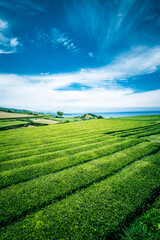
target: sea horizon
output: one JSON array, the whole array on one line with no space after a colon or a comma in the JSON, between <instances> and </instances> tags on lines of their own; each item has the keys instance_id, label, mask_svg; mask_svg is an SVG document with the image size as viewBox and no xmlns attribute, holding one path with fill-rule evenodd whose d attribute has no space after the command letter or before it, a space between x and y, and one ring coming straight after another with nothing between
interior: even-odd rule
<instances>
[{"instance_id":1,"label":"sea horizon","mask_svg":"<svg viewBox=\"0 0 160 240\"><path fill-rule=\"evenodd\" d=\"M112 118L123 117L134 116L149 115L159 115L160 113L160 111L130 111L120 112L116 111L118 112L90 112L97 115L100 115L105 118ZM82 112L84 113L64 113L64 117L76 117L84 114L87 112Z\"/></svg>"}]
</instances>

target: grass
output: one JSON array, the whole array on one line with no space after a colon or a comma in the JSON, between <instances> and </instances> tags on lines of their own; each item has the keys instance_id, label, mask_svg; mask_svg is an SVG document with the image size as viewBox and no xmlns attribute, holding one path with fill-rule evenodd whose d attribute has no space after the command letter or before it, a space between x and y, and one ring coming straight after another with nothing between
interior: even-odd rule
<instances>
[{"instance_id":1,"label":"grass","mask_svg":"<svg viewBox=\"0 0 160 240\"><path fill-rule=\"evenodd\" d=\"M156 142L160 142L160 134L154 134L156 135L146 136L148 137L143 137L144 140L155 141Z\"/></svg>"},{"instance_id":2,"label":"grass","mask_svg":"<svg viewBox=\"0 0 160 240\"><path fill-rule=\"evenodd\" d=\"M24 147L25 143L31 145L35 143L38 145L42 143L53 142L69 141L76 137L76 138L90 136L98 134L98 135L106 133L107 134L128 129L129 130L142 127L147 126L151 126L154 124L150 122L145 122L127 121L127 124L120 120L115 121L103 119L101 120L83 121L77 122L61 125L48 126L33 128L23 129L16 129L10 135L10 132L0 132L0 142L2 150L6 146L6 150L14 145L14 149L16 149L16 145Z\"/></svg>"},{"instance_id":3,"label":"grass","mask_svg":"<svg viewBox=\"0 0 160 240\"><path fill-rule=\"evenodd\" d=\"M135 161L146 155L153 153L159 147L155 144L147 143L141 143L137 145L126 149L125 149L110 156L106 156L81 165L76 166L59 172L55 174L49 174L49 175L40 177L28 182L19 184L12 187L8 187L1 191L1 195L0 204L2 206L0 212L1 214L0 223L12 221L13 217L16 218L23 215L23 213L30 212L43 206L57 199L64 197L69 194L78 189L83 188L96 181L99 181L113 174L118 170ZM160 157L160 152L158 156Z\"/></svg>"},{"instance_id":4,"label":"grass","mask_svg":"<svg viewBox=\"0 0 160 240\"><path fill-rule=\"evenodd\" d=\"M118 119L121 120L119 119L125 120L140 121L160 121L160 115L145 115L141 116L136 116L124 117L115 118L113 119Z\"/></svg>"},{"instance_id":5,"label":"grass","mask_svg":"<svg viewBox=\"0 0 160 240\"><path fill-rule=\"evenodd\" d=\"M148 161L142 160L134 163L109 178L80 191L37 212L27 216L23 219L3 229L2 228L1 239L60 239L63 235L63 239L102 239L117 229L128 216L135 213L159 185L158 176L160 175L156 165L152 163L152 158Z\"/></svg>"},{"instance_id":6,"label":"grass","mask_svg":"<svg viewBox=\"0 0 160 240\"><path fill-rule=\"evenodd\" d=\"M12 113L0 111L0 119L13 118L18 118L29 117L33 117L33 115L21 114L16 113Z\"/></svg>"},{"instance_id":7,"label":"grass","mask_svg":"<svg viewBox=\"0 0 160 240\"><path fill-rule=\"evenodd\" d=\"M81 119L77 117L78 118L72 117L65 117L61 118L57 117L52 117L49 119L56 121L58 121L62 123L68 122L81 121L83 120Z\"/></svg>"},{"instance_id":8,"label":"grass","mask_svg":"<svg viewBox=\"0 0 160 240\"><path fill-rule=\"evenodd\" d=\"M31 120L35 123L39 123L50 124L55 124L59 123L59 121L48 119L38 118L40 119L35 119Z\"/></svg>"},{"instance_id":9,"label":"grass","mask_svg":"<svg viewBox=\"0 0 160 240\"><path fill-rule=\"evenodd\" d=\"M159 240L160 236L160 223L159 219L160 213L159 214L160 204L160 197L157 197L157 198L149 210L148 210L143 214L139 217L128 227L123 230L123 235L121 235L121 240L153 240Z\"/></svg>"},{"instance_id":10,"label":"grass","mask_svg":"<svg viewBox=\"0 0 160 240\"><path fill-rule=\"evenodd\" d=\"M58 124L32 128L24 128L4 131L0 132L0 176L1 180L0 185L0 222L1 226L0 239L24 239L31 240L70 239L138 239L133 235L137 232L139 239L143 239L147 240L152 239L154 231L157 240L159 236L158 223L158 204L152 205L151 203L157 195L160 186L159 177L160 173L159 168L160 151L159 130L160 123L153 121L149 121L154 118L151 116L150 120L138 121L106 119L87 121L80 121L64 124Z\"/></svg>"},{"instance_id":11,"label":"grass","mask_svg":"<svg viewBox=\"0 0 160 240\"><path fill-rule=\"evenodd\" d=\"M28 123L29 122L21 121L9 121L5 122L7 121L4 122L0 121L0 129L6 127L14 126L19 125L23 125Z\"/></svg>"},{"instance_id":12,"label":"grass","mask_svg":"<svg viewBox=\"0 0 160 240\"><path fill-rule=\"evenodd\" d=\"M135 129L128 131L121 131L117 133L118 132L116 132L111 135L115 136L119 136L122 137L131 136L139 138L148 136L152 136L158 133L160 133L160 124L158 123L150 127L147 127L149 126L139 129Z\"/></svg>"},{"instance_id":13,"label":"grass","mask_svg":"<svg viewBox=\"0 0 160 240\"><path fill-rule=\"evenodd\" d=\"M14 126L15 125L24 124L28 122L20 121L10 121L4 122L0 121L0 127Z\"/></svg>"},{"instance_id":14,"label":"grass","mask_svg":"<svg viewBox=\"0 0 160 240\"><path fill-rule=\"evenodd\" d=\"M112 144L108 146L86 151L73 154L72 149L70 152L71 155L65 157L63 153L62 154L59 158L55 156L56 154L50 154L50 156L46 155L31 157L30 161L30 165L18 168L17 168L15 163L14 169L6 171L2 171L0 174L1 181L0 184L0 188L4 188L4 187L24 181L27 181L33 179L33 178L42 176L47 174L65 169L79 164L83 164L84 163L103 156L111 154L127 147L133 146L134 145L139 142L138 140L134 140L130 139L132 140L126 140L119 143Z\"/></svg>"},{"instance_id":15,"label":"grass","mask_svg":"<svg viewBox=\"0 0 160 240\"><path fill-rule=\"evenodd\" d=\"M88 140L81 142L76 142L76 141L73 143L66 143L61 145L57 144L53 146L51 145L48 146L30 150L11 153L4 155L0 155L0 162L16 159L16 160L20 158L25 158L24 160L26 163L26 159L29 163L29 159L27 157L38 155L44 156L44 154L47 155L47 159L53 158L56 157L62 157L65 155L72 154L77 152L81 152L86 150L90 150L90 149L99 147L110 143L119 142L120 138L115 138L109 139L101 137L100 140L102 141L98 141L98 139L93 139L86 141ZM37 157L40 158L39 156Z\"/></svg>"}]
</instances>

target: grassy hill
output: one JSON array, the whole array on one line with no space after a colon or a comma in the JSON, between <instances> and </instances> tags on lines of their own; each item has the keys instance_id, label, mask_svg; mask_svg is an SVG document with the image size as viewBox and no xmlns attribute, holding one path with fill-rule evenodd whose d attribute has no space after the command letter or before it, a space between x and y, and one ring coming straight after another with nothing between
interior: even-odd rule
<instances>
[{"instance_id":1,"label":"grassy hill","mask_svg":"<svg viewBox=\"0 0 160 240\"><path fill-rule=\"evenodd\" d=\"M10 112L0 111L0 119L7 119L22 118L30 118L34 116L32 115L24 114L14 113Z\"/></svg>"},{"instance_id":2,"label":"grassy hill","mask_svg":"<svg viewBox=\"0 0 160 240\"><path fill-rule=\"evenodd\" d=\"M97 119L102 119L104 118L100 115L96 115L92 113L86 113L88 114L84 114L80 116L79 117L79 118L84 120Z\"/></svg>"},{"instance_id":3,"label":"grassy hill","mask_svg":"<svg viewBox=\"0 0 160 240\"><path fill-rule=\"evenodd\" d=\"M116 119L121 120L119 119L125 120L140 121L160 121L160 115L145 115L141 116L134 116L124 117L114 118L116 121Z\"/></svg>"},{"instance_id":4,"label":"grassy hill","mask_svg":"<svg viewBox=\"0 0 160 240\"><path fill-rule=\"evenodd\" d=\"M0 107L0 111L2 112L13 113L26 114L31 115L35 115L39 114L39 113L28 110L19 109L11 108L6 108Z\"/></svg>"},{"instance_id":5,"label":"grassy hill","mask_svg":"<svg viewBox=\"0 0 160 240\"><path fill-rule=\"evenodd\" d=\"M10 108L4 108L0 107L0 131L11 129L21 128L21 127L40 126L44 126L49 124L66 123L77 121L87 120L91 119L95 119L99 118L95 115L93 114L90 115L93 115L88 118L78 117L62 117L54 116L47 114L29 111L30 110L25 110Z\"/></svg>"},{"instance_id":6,"label":"grassy hill","mask_svg":"<svg viewBox=\"0 0 160 240\"><path fill-rule=\"evenodd\" d=\"M58 124L45 126L41 126L34 128L22 128L0 132L0 190L0 220L1 226L0 239L25 239L30 240L40 239L45 240L56 239L127 239L127 235L133 239L159 239L158 206L158 198L160 186L159 170L160 148L160 125L159 121L141 121L106 119L100 119L89 121L80 121L64 124ZM138 238L134 238L138 231ZM154 238L149 237L154 235Z\"/></svg>"}]
</instances>

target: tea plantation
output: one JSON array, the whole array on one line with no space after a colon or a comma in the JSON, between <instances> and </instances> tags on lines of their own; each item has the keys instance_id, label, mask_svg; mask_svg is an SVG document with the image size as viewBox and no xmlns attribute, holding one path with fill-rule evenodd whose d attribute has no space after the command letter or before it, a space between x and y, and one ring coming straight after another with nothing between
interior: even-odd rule
<instances>
[{"instance_id":1,"label":"tea plantation","mask_svg":"<svg viewBox=\"0 0 160 240\"><path fill-rule=\"evenodd\" d=\"M1 226L0 239L11 240L48 240L52 239L61 240L116 239L135 239L139 240L160 239L159 204L160 176L160 117L156 116L156 119L147 117L145 121L141 118L119 119L105 119L81 121L69 123L28 128L13 129L0 132L0 222Z\"/></svg>"},{"instance_id":2,"label":"tea plantation","mask_svg":"<svg viewBox=\"0 0 160 240\"><path fill-rule=\"evenodd\" d=\"M1 119L0 124L0 131L10 129L16 127L20 127L29 125L28 124L28 122L26 121L15 121L17 120L13 121L2 121Z\"/></svg>"}]
</instances>

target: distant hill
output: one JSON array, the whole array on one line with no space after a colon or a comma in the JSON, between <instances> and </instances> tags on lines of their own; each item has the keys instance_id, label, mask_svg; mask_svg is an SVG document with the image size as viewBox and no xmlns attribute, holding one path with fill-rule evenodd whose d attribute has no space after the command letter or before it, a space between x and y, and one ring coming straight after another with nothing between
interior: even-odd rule
<instances>
[{"instance_id":1,"label":"distant hill","mask_svg":"<svg viewBox=\"0 0 160 240\"><path fill-rule=\"evenodd\" d=\"M17 113L12 112L0 111L0 119L16 118L32 118L36 116L32 114L33 115L29 114Z\"/></svg>"},{"instance_id":2,"label":"distant hill","mask_svg":"<svg viewBox=\"0 0 160 240\"><path fill-rule=\"evenodd\" d=\"M100 115L96 115L92 113L87 113L82 115L78 118L85 120L84 119L88 120L91 119L102 119L104 118Z\"/></svg>"},{"instance_id":3,"label":"distant hill","mask_svg":"<svg viewBox=\"0 0 160 240\"><path fill-rule=\"evenodd\" d=\"M16 113L25 114L29 115L27 114L32 115L38 115L39 113L28 110L17 109L13 108L6 108L0 107L0 111L11 113Z\"/></svg>"},{"instance_id":4,"label":"distant hill","mask_svg":"<svg viewBox=\"0 0 160 240\"><path fill-rule=\"evenodd\" d=\"M18 114L30 115L31 117L31 114L34 118L34 116L37 117L43 116L46 115L55 116L55 114L48 112L43 113L39 112L36 112L28 110L21 109L9 108L0 107L0 112L2 112L15 114L19 113ZM82 120L98 119L103 119L103 117L101 115L97 115L92 113L87 113L80 116L75 117L78 118Z\"/></svg>"}]
</instances>

